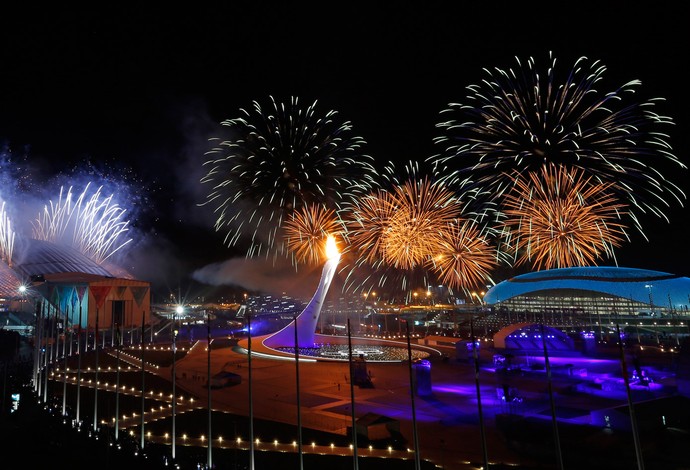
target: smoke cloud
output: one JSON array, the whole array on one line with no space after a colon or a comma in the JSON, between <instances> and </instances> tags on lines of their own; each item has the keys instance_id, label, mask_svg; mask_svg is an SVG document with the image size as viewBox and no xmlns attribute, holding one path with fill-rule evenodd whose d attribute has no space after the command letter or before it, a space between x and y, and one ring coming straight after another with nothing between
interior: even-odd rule
<instances>
[{"instance_id":1,"label":"smoke cloud","mask_svg":"<svg viewBox=\"0 0 690 470\"><path fill-rule=\"evenodd\" d=\"M281 295L285 294L297 298L310 298L317 286L320 278L322 265L307 271L302 268L298 271L286 260L277 260L275 264L270 260L262 259L233 258L225 261L207 265L195 271L192 276L198 282L213 285L219 285L238 286L254 292L260 292L275 295Z\"/></svg>"}]
</instances>

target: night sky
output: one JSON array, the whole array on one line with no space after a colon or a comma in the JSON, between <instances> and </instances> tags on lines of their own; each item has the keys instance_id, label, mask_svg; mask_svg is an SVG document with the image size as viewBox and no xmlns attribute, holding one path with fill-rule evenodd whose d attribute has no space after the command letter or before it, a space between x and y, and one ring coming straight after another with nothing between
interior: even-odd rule
<instances>
[{"instance_id":1,"label":"night sky","mask_svg":"<svg viewBox=\"0 0 690 470\"><path fill-rule=\"evenodd\" d=\"M318 99L320 111L336 110L367 142L366 153L381 161L422 160L437 151L432 144L441 109L465 96L465 87L484 78L482 68L515 66L514 56L546 63L551 50L565 69L581 56L600 60L607 67L605 88L612 89L634 79L642 80L641 98L666 97L659 110L675 120L670 139L675 154L688 165L690 123L686 79L688 63L686 12L682 2L650 3L643 7L625 2L570 3L568 10L541 3L492 2L486 7L466 6L464 2L432 3L346 2L304 6L255 2L225 2L221 8L196 8L127 9L118 5L97 9L3 11L0 15L0 141L16 160L24 161L41 189L57 194L60 188L45 188L48 175L90 163L129 169L141 192L132 228L137 237L137 262L126 265L139 276L175 290L196 269L245 254L223 246L222 236L213 232L213 217L199 205L207 191L199 184L209 137L217 134L221 120L234 118L255 99L300 97L306 104ZM686 246L689 211L674 204L667 211L671 224L654 218L641 220L649 241L632 230L632 241L616 252L619 265L690 275L690 251ZM688 192L688 171L674 171L673 180ZM237 279L249 289L257 285Z\"/></svg>"}]
</instances>

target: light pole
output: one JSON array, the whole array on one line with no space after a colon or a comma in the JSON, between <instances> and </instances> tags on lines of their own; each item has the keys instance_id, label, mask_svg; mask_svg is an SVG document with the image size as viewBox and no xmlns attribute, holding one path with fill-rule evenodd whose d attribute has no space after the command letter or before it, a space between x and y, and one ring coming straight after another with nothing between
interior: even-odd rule
<instances>
[{"instance_id":1,"label":"light pole","mask_svg":"<svg viewBox=\"0 0 690 470\"><path fill-rule=\"evenodd\" d=\"M33 385L34 391L36 391L37 385L37 381L38 359L40 348L40 342L38 336L38 320L39 314L38 303L34 301L35 320L35 324L33 332L34 338L35 348L34 346L35 352L33 360ZM18 291L21 297L25 298L28 290L27 286L23 285L18 286Z\"/></svg>"},{"instance_id":2,"label":"light pole","mask_svg":"<svg viewBox=\"0 0 690 470\"><path fill-rule=\"evenodd\" d=\"M650 308L650 312L651 316L654 316L654 308L652 291L653 285L649 284L644 285L648 290Z\"/></svg>"},{"instance_id":3,"label":"light pole","mask_svg":"<svg viewBox=\"0 0 690 470\"><path fill-rule=\"evenodd\" d=\"M672 332L675 333L675 341L677 346L681 345L680 344L678 336L678 331L677 333L675 322L676 324L675 315L675 310L673 306L670 294L671 293L667 294L669 303L669 311L671 316L672 322Z\"/></svg>"},{"instance_id":4,"label":"light pole","mask_svg":"<svg viewBox=\"0 0 690 470\"><path fill-rule=\"evenodd\" d=\"M176 314L182 314L184 310L182 306L177 306L173 315L173 319L171 327L172 339L172 459L175 460L176 452L176 378L176 370L175 366L176 362L176 337L178 333L176 326Z\"/></svg>"}]
</instances>

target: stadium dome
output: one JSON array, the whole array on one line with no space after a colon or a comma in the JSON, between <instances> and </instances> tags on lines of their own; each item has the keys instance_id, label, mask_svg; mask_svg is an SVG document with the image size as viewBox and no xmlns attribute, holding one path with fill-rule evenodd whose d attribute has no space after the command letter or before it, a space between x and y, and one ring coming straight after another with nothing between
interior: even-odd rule
<instances>
[{"instance_id":1,"label":"stadium dome","mask_svg":"<svg viewBox=\"0 0 690 470\"><path fill-rule=\"evenodd\" d=\"M614 310L621 314L643 314L688 312L690 289L690 278L657 271L631 268L611 267L576 267L540 271L520 275L497 284L488 291L483 300L488 304L506 307L511 309L548 308L579 305L585 310L597 309L596 313Z\"/></svg>"},{"instance_id":2,"label":"stadium dome","mask_svg":"<svg viewBox=\"0 0 690 470\"><path fill-rule=\"evenodd\" d=\"M109 262L98 263L72 247L28 238L18 240L10 262L0 261L0 312L31 311L41 308L43 315L64 317L69 325L75 325L81 317L82 327L92 326L99 308L102 321L100 327L105 328L115 323L128 327L140 324L142 312L145 318L150 320L150 283L135 279L123 269ZM84 311L84 316L77 316L76 311L77 302ZM26 286L25 292L20 292L20 286Z\"/></svg>"},{"instance_id":3,"label":"stadium dome","mask_svg":"<svg viewBox=\"0 0 690 470\"><path fill-rule=\"evenodd\" d=\"M108 270L75 249L70 247L33 239L23 239L16 248L13 258L12 268L20 277L29 278L42 275L73 272L92 274L108 277L112 275Z\"/></svg>"}]
</instances>

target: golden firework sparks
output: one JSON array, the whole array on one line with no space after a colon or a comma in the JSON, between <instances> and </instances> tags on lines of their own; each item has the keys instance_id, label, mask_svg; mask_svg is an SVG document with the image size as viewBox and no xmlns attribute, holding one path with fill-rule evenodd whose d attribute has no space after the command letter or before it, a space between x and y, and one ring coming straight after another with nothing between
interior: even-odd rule
<instances>
[{"instance_id":1,"label":"golden firework sparks","mask_svg":"<svg viewBox=\"0 0 690 470\"><path fill-rule=\"evenodd\" d=\"M381 261L384 250L383 242L385 233L389 230L390 221L396 212L397 208L394 198L390 193L379 189L377 192L370 194L359 199L348 216L347 231L351 245L355 248L360 260L373 265Z\"/></svg>"},{"instance_id":2,"label":"golden firework sparks","mask_svg":"<svg viewBox=\"0 0 690 470\"><path fill-rule=\"evenodd\" d=\"M318 264L326 255L324 241L331 235L342 232L342 227L334 211L321 205L303 206L284 222L285 243L297 262L309 264Z\"/></svg>"},{"instance_id":3,"label":"golden firework sparks","mask_svg":"<svg viewBox=\"0 0 690 470\"><path fill-rule=\"evenodd\" d=\"M362 271L374 270L368 273L364 282L376 281L379 287L392 278L399 279L401 288L406 288L408 275L422 274L425 279L431 256L436 252L441 236L448 226L460 213L461 206L454 194L442 187L423 179L410 178L406 183L395 186L391 193L381 190L359 199L348 215L347 236L355 259L348 264L350 271L348 282L356 283L355 269Z\"/></svg>"},{"instance_id":4,"label":"golden firework sparks","mask_svg":"<svg viewBox=\"0 0 690 470\"><path fill-rule=\"evenodd\" d=\"M544 165L540 172L531 172L526 176L514 175L514 190L507 194L504 201L504 212L507 217L506 226L516 241L515 247L520 255L516 264L520 264L531 261L535 269L544 269L591 265L604 256L613 256L613 248L619 247L627 237L626 227L621 221L621 216L627 214L626 205L621 203L610 190L614 183L598 183L590 177L586 179L582 170L553 165Z\"/></svg>"},{"instance_id":5,"label":"golden firework sparks","mask_svg":"<svg viewBox=\"0 0 690 470\"><path fill-rule=\"evenodd\" d=\"M481 233L474 222L467 220L463 221L457 220L447 226L442 235L432 264L440 282L452 289L462 290L468 293L476 287L485 285L486 281L490 281L490 273L497 265L496 250Z\"/></svg>"},{"instance_id":6,"label":"golden firework sparks","mask_svg":"<svg viewBox=\"0 0 690 470\"><path fill-rule=\"evenodd\" d=\"M412 269L427 262L435 251L447 227L460 212L460 203L452 193L439 186L431 184L427 179L420 181L409 181L404 185L397 188L394 195L394 200L397 208L389 222L388 230L384 234L383 244L384 248L384 260L395 267L406 269Z\"/></svg>"}]
</instances>

